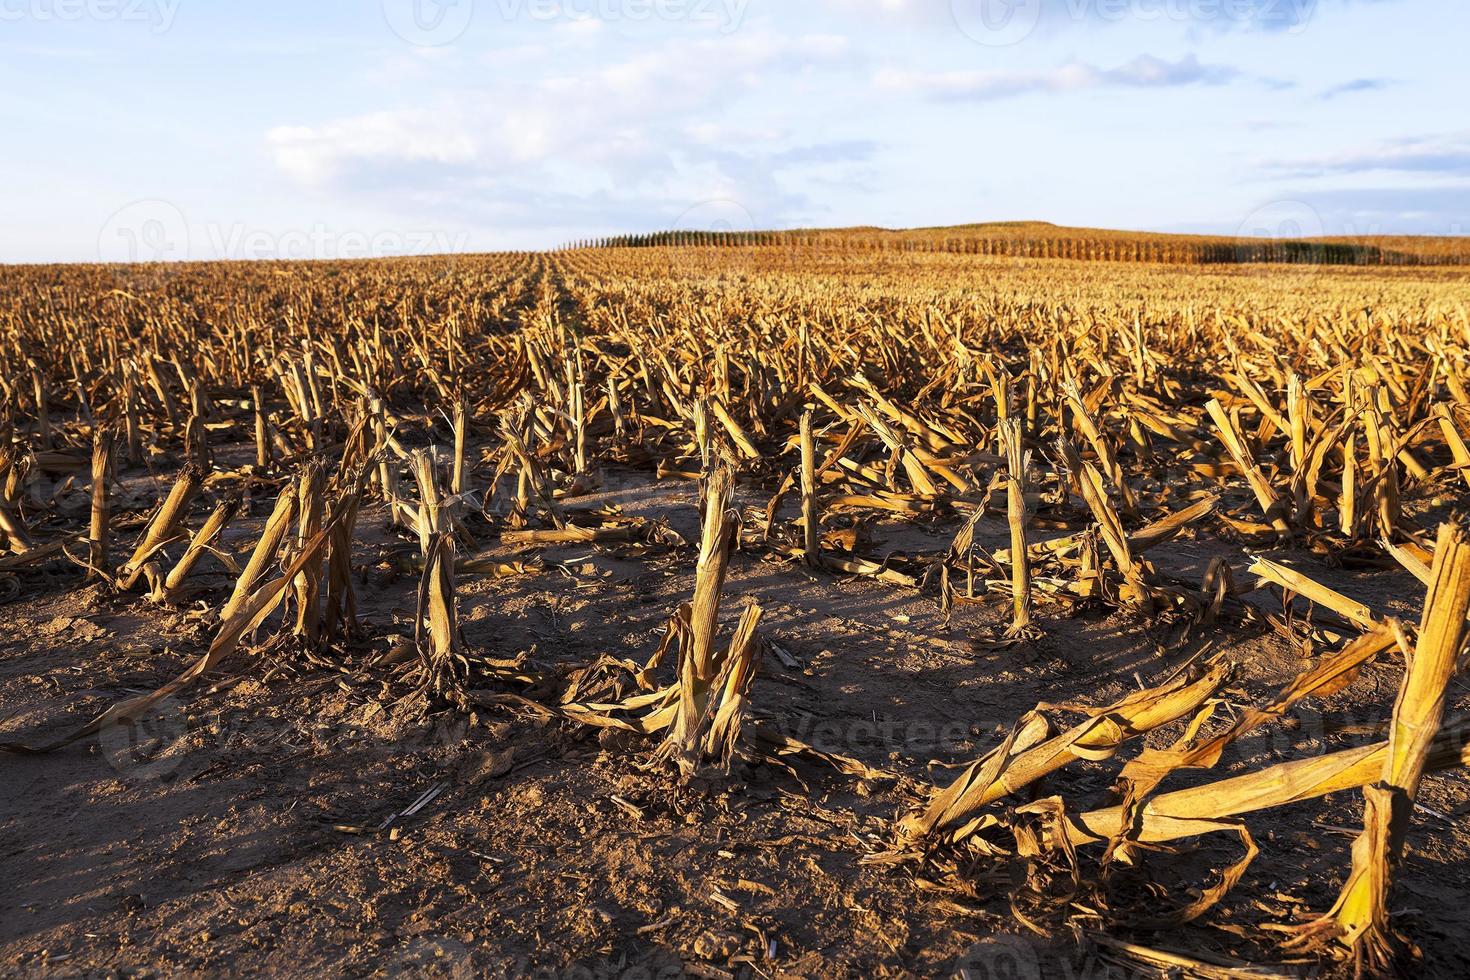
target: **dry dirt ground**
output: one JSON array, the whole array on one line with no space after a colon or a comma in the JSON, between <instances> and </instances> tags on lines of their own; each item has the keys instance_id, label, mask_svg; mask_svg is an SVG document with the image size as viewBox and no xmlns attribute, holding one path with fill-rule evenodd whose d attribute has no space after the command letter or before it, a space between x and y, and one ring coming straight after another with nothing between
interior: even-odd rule
<instances>
[{"instance_id":1,"label":"dry dirt ground","mask_svg":"<svg viewBox=\"0 0 1470 980\"><path fill-rule=\"evenodd\" d=\"M1067 930L1045 937L1025 933L1009 913L1007 868L972 868L973 896L939 889L919 867L863 863L889 843L889 820L915 799L902 785L860 781L813 762L738 766L730 776L679 787L637 740L501 710L420 718L400 705L388 670L355 666L412 642L414 580L382 562L366 569L361 595L366 638L341 665L314 665L283 649L237 658L143 727L112 731L45 757L0 756L0 974L8 977L217 975L226 974L573 978L949 976L966 966L976 978L1129 976ZM1019 715L1039 702L1100 704L1162 678L1207 645L1240 664L1228 701L1253 703L1303 667L1302 652L1264 627L1221 627L1173 650L1171 632L1115 612L1040 609L1044 638L1024 647L985 653L971 638L1010 615L1006 599L959 607L947 624L930 596L866 579L812 573L794 564L743 552L734 556L721 618L727 630L747 597L766 607L765 631L797 665L767 656L753 690L755 715L819 746L927 780L987 750ZM58 567L0 607L0 738L40 738L79 724L119 697L155 689L198 656L212 635L201 611L165 608L82 583L76 571ZM543 550L539 574L497 579L464 577L458 595L468 644L489 657L528 655L533 669L587 664L603 653L642 661L693 584L692 549L628 560L585 546ZM1251 818L1261 853L1237 889L1198 926L1126 938L1185 951L1270 956L1258 926L1331 906L1363 808L1356 792ZM1470 972L1470 838L1463 820L1470 782L1456 772L1427 779L1394 902L1400 924L1423 947L1425 975L1457 978ZM1391 705L1400 669L1390 660L1368 669L1349 689L1232 748L1220 768L1229 773L1365 741ZM615 503L630 514L661 517L696 540L695 485L614 472L589 503ZM1305 572L1411 618L1423 593L1406 575L1328 568L1312 554L1285 554ZM1161 880L1200 886L1239 855L1232 840L1206 839L1154 862ZM1210 555L1242 552L1208 535L1187 535L1151 555L1160 567L1196 578ZM1118 765L1092 762L1071 768L1039 788L1075 800L1102 799ZM882 546L942 552L958 526L954 518L882 529ZM365 512L360 525L369 546L392 543L383 511ZM202 580L216 608L231 579L216 565ZM1006 543L1002 519L981 524L984 545ZM252 526L242 522L225 539L232 550L248 546ZM745 505L765 500L758 488L741 488ZM1457 679L1453 711L1470 703ZM254 501L257 524L270 502Z\"/></svg>"}]
</instances>

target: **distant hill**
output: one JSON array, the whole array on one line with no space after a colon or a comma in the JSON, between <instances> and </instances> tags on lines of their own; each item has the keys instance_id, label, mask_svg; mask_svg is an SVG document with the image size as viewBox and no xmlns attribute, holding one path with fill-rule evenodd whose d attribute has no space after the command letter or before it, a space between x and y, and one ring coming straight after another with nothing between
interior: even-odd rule
<instances>
[{"instance_id":1,"label":"distant hill","mask_svg":"<svg viewBox=\"0 0 1470 980\"><path fill-rule=\"evenodd\" d=\"M1010 221L928 228L888 229L873 227L720 232L679 230L616 237L577 243L570 248L634 248L684 246L744 247L784 246L884 251L939 252L1032 258L1169 263L1195 265L1260 263L1389 266L1470 265L1470 237L1382 236L1277 239L1176 234L1069 227L1034 221Z\"/></svg>"}]
</instances>

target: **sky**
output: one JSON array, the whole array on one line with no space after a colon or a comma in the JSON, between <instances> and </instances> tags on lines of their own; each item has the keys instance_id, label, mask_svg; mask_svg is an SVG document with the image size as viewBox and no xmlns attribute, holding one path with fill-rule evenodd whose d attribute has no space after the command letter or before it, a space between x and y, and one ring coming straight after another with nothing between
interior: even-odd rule
<instances>
[{"instance_id":1,"label":"sky","mask_svg":"<svg viewBox=\"0 0 1470 980\"><path fill-rule=\"evenodd\" d=\"M1082 226L1255 235L1470 233L1469 4L1436 0L0 0L0 262L310 258L547 248L578 239L645 230L937 225L1027 219Z\"/></svg>"}]
</instances>

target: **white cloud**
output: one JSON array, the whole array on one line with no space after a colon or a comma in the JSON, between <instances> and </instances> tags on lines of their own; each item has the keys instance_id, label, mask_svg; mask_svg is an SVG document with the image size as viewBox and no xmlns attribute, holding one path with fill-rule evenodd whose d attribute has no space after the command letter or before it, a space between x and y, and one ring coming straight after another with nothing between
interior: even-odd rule
<instances>
[{"instance_id":1,"label":"white cloud","mask_svg":"<svg viewBox=\"0 0 1470 980\"><path fill-rule=\"evenodd\" d=\"M475 158L477 147L471 135L435 114L415 110L371 113L337 121L321 127L281 126L268 132L268 140L278 165L291 176L306 183L321 183L337 178L351 161L377 157L390 158L406 162L465 163Z\"/></svg>"},{"instance_id":2,"label":"white cloud","mask_svg":"<svg viewBox=\"0 0 1470 980\"><path fill-rule=\"evenodd\" d=\"M1303 176L1322 176L1379 172L1462 178L1470 177L1470 132L1448 135L1418 136L1381 142L1371 146L1324 155L1265 162L1267 168Z\"/></svg>"},{"instance_id":3,"label":"white cloud","mask_svg":"<svg viewBox=\"0 0 1470 980\"><path fill-rule=\"evenodd\" d=\"M817 35L788 38L763 33L725 39L668 44L657 50L603 66L593 65L540 78L503 80L474 92L441 99L432 107L351 116L314 126L282 126L271 131L267 137L277 162L290 176L310 182L330 181L357 165L420 163L462 164L541 161L562 155L585 159L623 158L648 152L650 131L685 132L718 125L719 107L775 74L792 73L811 66L840 64L847 56L847 42L839 36Z\"/></svg>"},{"instance_id":4,"label":"white cloud","mask_svg":"<svg viewBox=\"0 0 1470 980\"><path fill-rule=\"evenodd\" d=\"M1174 63L1147 54L1116 68L1105 69L1081 62L1074 62L1045 71L973 71L917 72L889 69L880 70L874 77L875 84L882 89L947 101L985 101L1039 92L1061 93L1108 87L1159 88L1199 84L1220 84L1239 76L1239 72L1227 66L1201 64L1193 54Z\"/></svg>"},{"instance_id":5,"label":"white cloud","mask_svg":"<svg viewBox=\"0 0 1470 980\"><path fill-rule=\"evenodd\" d=\"M570 211L576 198L616 210L621 221L631 201L646 213L678 213L694 203L718 197L736 197L777 224L800 197L784 189L780 175L819 158L826 167L867 156L872 150L833 143L792 156L791 127L730 120L742 97L783 85L814 69L844 71L857 67L844 37L817 34L794 36L748 31L731 37L673 41L610 61L523 61L547 67L494 72L489 79L424 96L419 107L343 117L312 125L281 126L267 133L268 145L280 170L297 181L350 194L395 194L423 205L441 188L472 189L471 203L502 217L522 213L533 200L545 209ZM615 193L620 200L598 204L595 195Z\"/></svg>"},{"instance_id":6,"label":"white cloud","mask_svg":"<svg viewBox=\"0 0 1470 980\"><path fill-rule=\"evenodd\" d=\"M787 130L771 127L741 127L708 120L702 120L685 126L683 131L689 139L700 145L713 147L724 146L744 146L756 143L775 143L788 138L790 134Z\"/></svg>"},{"instance_id":7,"label":"white cloud","mask_svg":"<svg viewBox=\"0 0 1470 980\"><path fill-rule=\"evenodd\" d=\"M1163 21L1185 34L1202 27L1217 31L1237 31L1263 33L1300 32L1319 17L1341 14L1355 5L1398 3L1402 0L1228 0L1125 0L1121 3L1098 0L1030 0L1037 27L1049 35L1087 32L1112 26L1145 25ZM955 31L963 23L975 24L986 14L999 15L1002 7L986 8L997 0L821 0L835 14L857 17L887 16L910 25L945 31ZM1021 7L1020 0L1006 0Z\"/></svg>"}]
</instances>

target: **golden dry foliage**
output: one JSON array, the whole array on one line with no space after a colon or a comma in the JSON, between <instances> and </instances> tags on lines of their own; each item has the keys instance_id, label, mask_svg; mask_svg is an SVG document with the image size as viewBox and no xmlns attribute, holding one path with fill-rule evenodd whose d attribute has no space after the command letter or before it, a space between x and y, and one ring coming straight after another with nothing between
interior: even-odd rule
<instances>
[{"instance_id":1,"label":"golden dry foliage","mask_svg":"<svg viewBox=\"0 0 1470 980\"><path fill-rule=\"evenodd\" d=\"M469 673L469 664L465 657L455 601L455 571L453 539L449 536L436 531L430 539L418 596L416 635L423 691L434 701L466 705L464 686Z\"/></svg>"},{"instance_id":2,"label":"golden dry foliage","mask_svg":"<svg viewBox=\"0 0 1470 980\"><path fill-rule=\"evenodd\" d=\"M1023 636L1033 631L1031 612L1031 575L1026 533L1028 515L1025 497L1027 486L1026 471L1028 460L1024 447L1022 426L1018 419L1006 419L998 423L1007 461L1007 512L1011 543L1010 562L1012 569L1013 616L1010 632L1013 636Z\"/></svg>"},{"instance_id":3,"label":"golden dry foliage","mask_svg":"<svg viewBox=\"0 0 1470 980\"><path fill-rule=\"evenodd\" d=\"M730 513L732 487L729 471L721 466L713 472L707 488L703 528L693 596L687 619L687 647L682 644L679 666L679 693L676 716L661 750L668 757L676 759L687 775L696 765L709 702L719 668L715 658L716 626L735 528Z\"/></svg>"},{"instance_id":4,"label":"golden dry foliage","mask_svg":"<svg viewBox=\"0 0 1470 980\"><path fill-rule=\"evenodd\" d=\"M50 750L138 717L238 654L375 683L391 706L423 695L433 710L509 710L638 737L640 761L690 775L817 760L849 779L891 782L906 803L874 861L915 861L970 896L958 869L1006 857L1070 872L1062 916L1124 921L1110 883L1156 844L1216 831L1238 835L1246 855L1170 913L1133 918L1149 927L1198 918L1244 878L1253 853L1249 815L1368 785L1365 826L1340 903L1298 939L1313 950L1354 951L1366 970L1388 963L1390 887L1421 773L1464 764L1458 720L1442 728L1448 679L1462 650L1468 575L1461 530L1428 528L1465 508L1470 479L1470 326L1461 243L1385 240L1286 243L1125 234L1021 224L942 231L643 235L595 249L347 263L198 264L156 269L71 266L0 269L0 600L77 583L182 605L212 640L190 669L154 693L121 701L76 733L0 745L10 751ZM1026 667L1058 618L1093 609L1166 635L1085 706L1039 706L953 779L935 785L794 739L762 706L761 663L782 653L777 602L746 594L738 620L727 611L743 561L769 561L821 589L840 575L931 599L954 623L977 617L975 673ZM472 576L572 575L571 551L668 562L689 595L646 660L559 661L560 650L495 660L461 633L456 595ZM1187 788L1171 787L1311 699L1344 698L1356 676L1408 665L1388 741L1305 755ZM632 516L591 493L632 473L670 483L704 518L695 546L657 516ZM1308 658L1270 694L1241 695L1221 646L1270 631ZM385 622L358 609L362 582L416 576L415 642L367 654ZM1417 629L1328 576L1332 567L1369 568L1430 590ZM1080 797L1077 776L1118 776L1112 798ZM1030 922L1042 892L1027 885L1016 914ZM1079 853L1105 844L1097 874L1085 874ZM899 548L897 524L922 531Z\"/></svg>"},{"instance_id":5,"label":"golden dry foliage","mask_svg":"<svg viewBox=\"0 0 1470 980\"><path fill-rule=\"evenodd\" d=\"M976 829L975 817L987 806L1080 759L1098 761L1112 757L1125 742L1195 713L1218 689L1230 674L1228 668L1219 664L1191 683L1180 679L1158 688L1140 691L1112 705L1089 711L1087 719L1048 739L1051 726L1038 709L1021 720L999 748L971 765L949 786L936 792L925 809L898 822L900 838L914 842L937 832L948 832L953 840L961 840Z\"/></svg>"},{"instance_id":6,"label":"golden dry foliage","mask_svg":"<svg viewBox=\"0 0 1470 980\"><path fill-rule=\"evenodd\" d=\"M1399 946L1389 920L1389 892L1402 852L1418 789L1443 718L1449 682L1465 649L1470 600L1470 547L1463 530L1447 523L1439 529L1432 579L1417 642L1394 707L1388 749L1380 780L1365 788L1364 830L1352 847L1352 870L1335 905L1324 918L1308 926L1299 942L1334 941L1351 951L1360 972L1378 976L1391 967Z\"/></svg>"},{"instance_id":7,"label":"golden dry foliage","mask_svg":"<svg viewBox=\"0 0 1470 980\"><path fill-rule=\"evenodd\" d=\"M110 485L114 439L112 431L99 427L95 433L91 463L91 506L89 528L89 576L105 577L107 573L107 554L110 541Z\"/></svg>"},{"instance_id":8,"label":"golden dry foliage","mask_svg":"<svg viewBox=\"0 0 1470 980\"><path fill-rule=\"evenodd\" d=\"M118 570L118 587L124 591L133 589L152 569L152 577L158 576L156 565L150 564L164 546L176 540L185 517L187 508L203 482L204 472L192 463L181 470L168 495L161 503L149 522L130 559Z\"/></svg>"}]
</instances>

